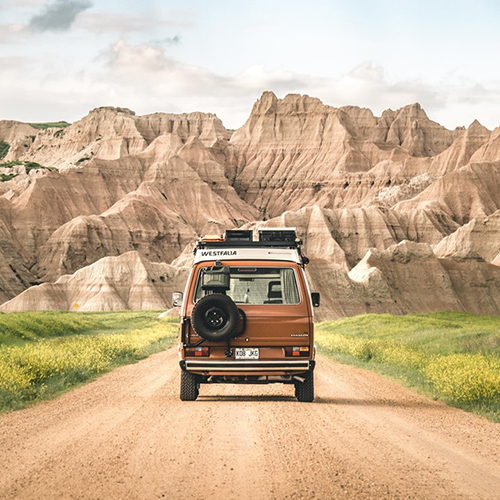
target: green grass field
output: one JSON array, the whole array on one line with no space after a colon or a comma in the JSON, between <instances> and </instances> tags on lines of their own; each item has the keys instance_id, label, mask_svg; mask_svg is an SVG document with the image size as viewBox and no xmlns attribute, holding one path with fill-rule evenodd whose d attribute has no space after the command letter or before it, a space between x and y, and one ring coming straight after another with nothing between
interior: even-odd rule
<instances>
[{"instance_id":1,"label":"green grass field","mask_svg":"<svg viewBox=\"0 0 500 500\"><path fill-rule=\"evenodd\" d=\"M452 405L481 414L494 421L500 422L500 316L482 316L463 313L434 313L402 316L383 315L364 315L321 323L316 326L316 339L319 351L341 362L374 370L402 381L407 385Z\"/></svg>"},{"instance_id":2,"label":"green grass field","mask_svg":"<svg viewBox=\"0 0 500 500\"><path fill-rule=\"evenodd\" d=\"M374 370L394 378L424 393L453 405L484 415L492 420L500 422L500 317L482 316L459 313L438 313L403 316L379 315L365 315L316 324L316 339L320 352L342 362ZM157 312L83 313L49 312L0 314L0 412L24 407L39 400L52 397L123 364L131 363L173 345L177 336L176 317L171 321L157 320Z\"/></svg>"},{"instance_id":3,"label":"green grass field","mask_svg":"<svg viewBox=\"0 0 500 500\"><path fill-rule=\"evenodd\" d=\"M55 122L33 123L29 123L30 126L37 129L58 128L65 128L71 125L71 124L65 121L57 121L59 122Z\"/></svg>"},{"instance_id":4,"label":"green grass field","mask_svg":"<svg viewBox=\"0 0 500 500\"><path fill-rule=\"evenodd\" d=\"M0 412L21 408L39 400L49 398L89 380L120 365L131 363L172 346L176 342L178 328L174 318L169 321L157 319L158 312L146 312L128 311L111 313L85 313L45 312L0 314Z\"/></svg>"}]
</instances>

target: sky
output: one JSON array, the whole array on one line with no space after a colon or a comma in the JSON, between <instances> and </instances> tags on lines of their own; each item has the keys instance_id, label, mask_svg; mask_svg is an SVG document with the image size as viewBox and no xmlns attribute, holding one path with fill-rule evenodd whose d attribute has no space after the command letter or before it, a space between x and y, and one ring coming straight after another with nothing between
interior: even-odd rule
<instances>
[{"instance_id":1,"label":"sky","mask_svg":"<svg viewBox=\"0 0 500 500\"><path fill-rule=\"evenodd\" d=\"M467 126L476 119L491 129L500 125L500 2L493 0L306 0L141 0L0 0L0 118L32 122L65 120L70 122L80 119L97 106L128 107L137 113L202 111L216 113L227 128L239 128L246 121L254 103L264 91L271 90L280 98L289 93L307 94L333 106L355 105L369 108L378 116L387 108L395 109L419 101L430 118L448 127Z\"/></svg>"}]
</instances>

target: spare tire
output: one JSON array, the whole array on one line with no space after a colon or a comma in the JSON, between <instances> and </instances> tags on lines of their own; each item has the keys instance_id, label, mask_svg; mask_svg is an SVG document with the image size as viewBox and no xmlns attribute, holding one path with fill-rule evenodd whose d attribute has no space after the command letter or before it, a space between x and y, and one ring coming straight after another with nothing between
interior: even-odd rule
<instances>
[{"instance_id":1,"label":"spare tire","mask_svg":"<svg viewBox=\"0 0 500 500\"><path fill-rule=\"evenodd\" d=\"M240 320L237 306L231 298L223 294L215 293L204 296L196 303L192 311L191 318L191 323L196 333L201 337L209 341L222 341L228 339L236 333L236 329Z\"/></svg>"}]
</instances>

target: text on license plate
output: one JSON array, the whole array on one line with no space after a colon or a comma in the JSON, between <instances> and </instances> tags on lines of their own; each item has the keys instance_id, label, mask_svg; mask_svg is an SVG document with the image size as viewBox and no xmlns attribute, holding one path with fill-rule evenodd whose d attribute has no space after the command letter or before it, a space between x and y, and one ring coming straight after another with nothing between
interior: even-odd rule
<instances>
[{"instance_id":1,"label":"text on license plate","mask_svg":"<svg viewBox=\"0 0 500 500\"><path fill-rule=\"evenodd\" d=\"M236 348L235 351L235 359L238 360L252 360L259 359L259 349L257 348Z\"/></svg>"}]
</instances>

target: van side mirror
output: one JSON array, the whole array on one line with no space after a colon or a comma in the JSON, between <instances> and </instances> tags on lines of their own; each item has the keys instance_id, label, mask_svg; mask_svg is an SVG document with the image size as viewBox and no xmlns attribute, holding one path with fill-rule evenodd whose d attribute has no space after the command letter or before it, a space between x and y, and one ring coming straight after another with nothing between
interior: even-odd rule
<instances>
[{"instance_id":1,"label":"van side mirror","mask_svg":"<svg viewBox=\"0 0 500 500\"><path fill-rule=\"evenodd\" d=\"M313 307L319 307L320 305L320 293L318 292L313 292L312 291L311 296Z\"/></svg>"},{"instance_id":2,"label":"van side mirror","mask_svg":"<svg viewBox=\"0 0 500 500\"><path fill-rule=\"evenodd\" d=\"M181 292L173 292L172 295L172 306L175 307L180 307L182 306L183 298L183 293Z\"/></svg>"}]
</instances>

